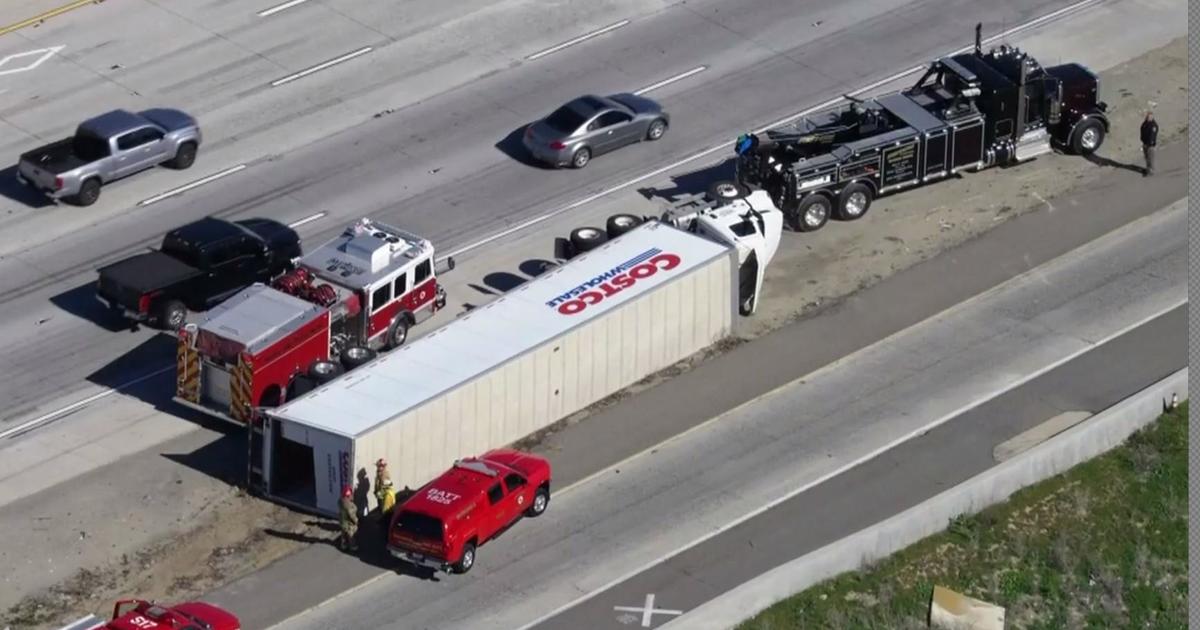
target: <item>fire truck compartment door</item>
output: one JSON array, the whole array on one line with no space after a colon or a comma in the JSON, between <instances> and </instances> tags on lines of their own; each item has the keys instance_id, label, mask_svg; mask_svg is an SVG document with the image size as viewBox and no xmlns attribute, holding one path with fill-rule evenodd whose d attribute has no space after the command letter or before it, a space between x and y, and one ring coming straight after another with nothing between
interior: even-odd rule
<instances>
[{"instance_id":1,"label":"fire truck compartment door","mask_svg":"<svg viewBox=\"0 0 1200 630\"><path fill-rule=\"evenodd\" d=\"M205 361L202 361L201 390L201 401L207 405L228 413L231 400L230 379L230 372L222 369Z\"/></svg>"}]
</instances>

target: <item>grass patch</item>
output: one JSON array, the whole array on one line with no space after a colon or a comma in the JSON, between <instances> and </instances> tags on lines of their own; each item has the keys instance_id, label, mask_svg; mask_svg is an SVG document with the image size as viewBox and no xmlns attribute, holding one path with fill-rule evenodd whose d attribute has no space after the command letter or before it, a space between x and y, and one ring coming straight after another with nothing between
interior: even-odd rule
<instances>
[{"instance_id":1,"label":"grass patch","mask_svg":"<svg viewBox=\"0 0 1200 630\"><path fill-rule=\"evenodd\" d=\"M838 576L772 606L739 626L739 630L773 630L831 628L886 629L926 628L933 586L937 584L1006 607L1006 627L1033 630L1143 628L1166 629L1187 628L1187 511L1187 402L1138 432L1112 451L1017 493L1006 502L970 516L957 517L945 531L921 541L868 568Z\"/></svg>"}]
</instances>

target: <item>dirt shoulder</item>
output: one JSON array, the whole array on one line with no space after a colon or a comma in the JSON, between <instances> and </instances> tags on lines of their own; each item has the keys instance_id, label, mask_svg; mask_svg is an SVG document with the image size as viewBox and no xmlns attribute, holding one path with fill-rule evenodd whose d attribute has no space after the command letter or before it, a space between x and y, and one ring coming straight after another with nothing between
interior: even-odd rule
<instances>
[{"instance_id":1,"label":"dirt shoulder","mask_svg":"<svg viewBox=\"0 0 1200 630\"><path fill-rule=\"evenodd\" d=\"M1104 97L1114 109L1113 124L1116 134L1108 138L1098 159L1092 162L1054 154L1011 169L994 169L931 187L878 200L864 220L851 224L832 223L814 238L786 238L769 270L761 311L741 333L744 338L755 338L822 309L889 276L973 238L1023 213L1053 209L1060 198L1141 163L1136 129L1149 100L1161 125L1160 144L1186 141L1188 53L1184 37L1101 74ZM217 479L208 479L208 501L181 518L176 533L107 563L92 563L46 591L27 596L0 616L0 627L24 628L45 627L91 612L106 610L114 598L130 595L172 601L194 597L256 571L285 556L313 544L324 544L335 536L331 523L243 495L235 486ZM126 534L119 526L97 526L87 533L91 544L104 548ZM690 366L678 366L619 395L617 399L647 388ZM23 549L10 552L40 558L66 550ZM586 413L570 418L571 424L587 418Z\"/></svg>"}]
</instances>

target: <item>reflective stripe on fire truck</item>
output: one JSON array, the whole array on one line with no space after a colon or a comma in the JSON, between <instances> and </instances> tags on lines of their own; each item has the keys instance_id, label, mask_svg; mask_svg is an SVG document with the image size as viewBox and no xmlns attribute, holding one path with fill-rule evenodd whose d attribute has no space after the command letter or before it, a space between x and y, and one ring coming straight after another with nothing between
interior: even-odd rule
<instances>
[{"instance_id":1,"label":"reflective stripe on fire truck","mask_svg":"<svg viewBox=\"0 0 1200 630\"><path fill-rule=\"evenodd\" d=\"M253 367L249 357L246 353L240 353L238 359L238 363L233 373L230 383L231 400L230 407L230 414L234 419L244 422L248 421L251 415L253 402L251 398L253 373Z\"/></svg>"},{"instance_id":2,"label":"reflective stripe on fire truck","mask_svg":"<svg viewBox=\"0 0 1200 630\"><path fill-rule=\"evenodd\" d=\"M192 345L193 337L189 329L185 328L178 331L177 354L177 396L192 403L199 403L200 389L201 363L199 353Z\"/></svg>"}]
</instances>

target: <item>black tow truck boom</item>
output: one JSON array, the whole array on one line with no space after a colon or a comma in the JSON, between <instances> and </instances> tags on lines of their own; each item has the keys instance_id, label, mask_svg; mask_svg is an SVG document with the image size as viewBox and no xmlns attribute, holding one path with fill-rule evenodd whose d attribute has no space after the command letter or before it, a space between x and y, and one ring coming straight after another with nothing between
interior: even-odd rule
<instances>
[{"instance_id":1,"label":"black tow truck boom","mask_svg":"<svg viewBox=\"0 0 1200 630\"><path fill-rule=\"evenodd\" d=\"M739 137L736 144L738 182L768 191L796 231L816 231L832 217L843 220L861 219L876 196L942 179L962 171L1023 162L1058 148L1083 156L1099 149L1110 126L1106 104L1098 99L1099 79L1090 69L1074 63L1045 67L1019 49L1003 45L984 53L981 47L981 25L976 26L974 50L936 60L911 88L868 99L845 97L850 103L815 112L785 126Z\"/></svg>"}]
</instances>

